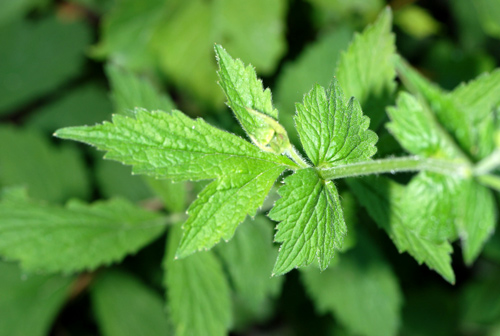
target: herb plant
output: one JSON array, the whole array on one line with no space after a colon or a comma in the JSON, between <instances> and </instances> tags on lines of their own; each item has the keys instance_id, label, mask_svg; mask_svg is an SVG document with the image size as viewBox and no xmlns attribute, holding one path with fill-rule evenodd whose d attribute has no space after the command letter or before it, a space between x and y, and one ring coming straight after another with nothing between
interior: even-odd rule
<instances>
[{"instance_id":1,"label":"herb plant","mask_svg":"<svg viewBox=\"0 0 500 336\"><path fill-rule=\"evenodd\" d=\"M498 120L500 101L500 71L496 69L448 92L425 78L396 51L391 9L384 9L374 23L355 36L337 61L334 75L326 87L316 83L295 106L294 120L280 117L269 88L265 89L253 66L231 56L220 44L215 44L218 82L234 115L245 134L241 136L222 129L201 118L194 119L175 108L173 100L157 92L152 85L115 65L107 66L116 111L111 120L91 126L62 127L53 134L58 138L80 141L107 153L103 157L132 167L132 174L143 176L141 182L154 191L162 203L135 203L120 197L88 203L76 199L60 205L65 195L53 194L50 204L37 200L22 187L3 188L0 204L0 256L18 263L29 279L16 285L17 270L12 263L0 263L2 287L12 284L14 295L0 300L0 309L13 305L12 316L0 317L1 330L24 309L33 308L32 323L42 331L70 292L76 297L89 288L92 310L102 335L224 335L270 318L286 277L298 275L318 312L332 313L337 324L332 329L354 335L397 335L403 327L402 319L403 294L392 267L373 237L381 234L358 219L364 211L382 229L400 253L407 253L419 264L423 264L453 285L457 281L452 265L452 250L459 247L465 265L473 265L495 230L497 219L496 191L500 191L500 127ZM153 274L166 291L166 313L161 296L123 268L110 266L139 251L146 254L152 246L165 242L165 254L152 257ZM41 163L50 166L57 154L70 167L77 158L65 152L51 154L40 149ZM13 304L24 291L40 293L44 287L50 298L36 297ZM22 136L7 130L0 134L9 143L18 142L22 152ZM54 174L65 183L76 183L54 164ZM198 194L189 206L184 201L193 188ZM484 287L469 288L464 297L469 298ZM93 52L106 53L106 42Z\"/></svg>"}]
</instances>

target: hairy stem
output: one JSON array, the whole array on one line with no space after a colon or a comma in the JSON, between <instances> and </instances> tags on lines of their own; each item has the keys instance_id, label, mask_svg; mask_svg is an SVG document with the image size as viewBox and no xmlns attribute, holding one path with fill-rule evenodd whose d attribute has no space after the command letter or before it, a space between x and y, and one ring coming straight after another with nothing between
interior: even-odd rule
<instances>
[{"instance_id":1,"label":"hairy stem","mask_svg":"<svg viewBox=\"0 0 500 336\"><path fill-rule=\"evenodd\" d=\"M500 166L500 150L497 149L487 157L477 163L474 170L474 174L477 175L484 175L489 173L494 170L498 167Z\"/></svg>"},{"instance_id":2,"label":"hairy stem","mask_svg":"<svg viewBox=\"0 0 500 336\"><path fill-rule=\"evenodd\" d=\"M301 156L297 151L293 145L289 145L291 146L287 148L284 153L302 168L306 168L310 167L307 163Z\"/></svg>"},{"instance_id":3,"label":"hairy stem","mask_svg":"<svg viewBox=\"0 0 500 336\"><path fill-rule=\"evenodd\" d=\"M405 157L384 159L374 160L325 168L319 168L318 171L321 177L326 180L374 174L405 172L429 171L447 175L466 177L471 176L471 170L468 164L452 162L453 161L424 158L414 156L409 157Z\"/></svg>"},{"instance_id":4,"label":"hairy stem","mask_svg":"<svg viewBox=\"0 0 500 336\"><path fill-rule=\"evenodd\" d=\"M500 177L495 175L489 174L484 174L486 175L477 176L478 181L484 185L496 190L500 192Z\"/></svg>"}]
</instances>

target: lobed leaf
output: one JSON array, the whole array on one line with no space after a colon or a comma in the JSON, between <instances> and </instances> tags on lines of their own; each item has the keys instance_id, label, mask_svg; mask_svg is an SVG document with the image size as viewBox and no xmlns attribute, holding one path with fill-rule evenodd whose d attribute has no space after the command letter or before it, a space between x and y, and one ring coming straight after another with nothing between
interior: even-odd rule
<instances>
[{"instance_id":1,"label":"lobed leaf","mask_svg":"<svg viewBox=\"0 0 500 336\"><path fill-rule=\"evenodd\" d=\"M165 229L164 219L159 215L139 208L124 200L118 199L105 202L103 201L88 205L76 200L71 201L64 207L45 204L31 200L19 189L5 190L0 203L0 255L8 259L20 261L23 269L32 272L40 271L68 273L94 269L101 265L105 265L123 259L127 254L134 253L160 235Z\"/></svg>"},{"instance_id":2,"label":"lobed leaf","mask_svg":"<svg viewBox=\"0 0 500 336\"><path fill-rule=\"evenodd\" d=\"M313 168L299 170L285 179L285 185L279 189L279 194L283 197L277 201L269 214L270 218L276 221L281 221L277 227L278 231L275 236L275 241L282 243L273 273L277 275L283 274L295 268L309 265L315 261L319 262L319 267L323 270L327 268L334 253L335 249L340 249L346 232L346 226L344 220L337 190L332 181L323 181Z\"/></svg>"},{"instance_id":3,"label":"lobed leaf","mask_svg":"<svg viewBox=\"0 0 500 336\"><path fill-rule=\"evenodd\" d=\"M325 166L329 167L344 164L354 163L367 160L376 152L375 144L378 138L376 134L368 129L369 121L368 117L364 116L359 105L353 97L346 103L343 92L338 82L334 79L328 90L318 85L305 95L303 104L296 104L297 114L295 119L297 128L303 148L314 165L320 167Z\"/></svg>"}]
</instances>

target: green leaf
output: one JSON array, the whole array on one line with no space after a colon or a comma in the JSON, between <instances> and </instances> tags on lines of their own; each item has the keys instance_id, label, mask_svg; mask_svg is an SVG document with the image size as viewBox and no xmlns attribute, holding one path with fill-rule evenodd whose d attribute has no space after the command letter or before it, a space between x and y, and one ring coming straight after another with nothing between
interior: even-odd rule
<instances>
[{"instance_id":1,"label":"green leaf","mask_svg":"<svg viewBox=\"0 0 500 336\"><path fill-rule=\"evenodd\" d=\"M160 61L161 68L178 86L207 103L217 106L223 102L223 98L216 84L215 68L211 59L214 42L222 44L234 55L242 58L256 66L259 71L269 74L274 70L286 48L284 22L288 2L284 0L269 1L265 0L246 1L242 0L218 0L207 2L202 0L184 1L169 1L163 19L156 32L153 45ZM181 31L183 39L178 38Z\"/></svg>"},{"instance_id":2,"label":"green leaf","mask_svg":"<svg viewBox=\"0 0 500 336\"><path fill-rule=\"evenodd\" d=\"M163 264L166 273L165 282L167 293L167 304L175 330L175 336L195 336L199 335L216 336L227 335L232 318L231 313L230 288L219 261L211 251L201 252L180 260L175 259L176 248L179 242L181 233L180 227L177 225L170 233L167 246L167 252Z\"/></svg>"},{"instance_id":3,"label":"green leaf","mask_svg":"<svg viewBox=\"0 0 500 336\"><path fill-rule=\"evenodd\" d=\"M0 312L1 319L0 328L0 336L41 336L48 335L54 320L68 297L71 289L71 285L74 279L70 277L39 275L24 276L15 264L0 262Z\"/></svg>"},{"instance_id":4,"label":"green leaf","mask_svg":"<svg viewBox=\"0 0 500 336\"><path fill-rule=\"evenodd\" d=\"M348 180L349 185L361 204L367 209L369 214L381 228L385 230L396 246L400 253L407 252L419 263L425 263L429 268L434 270L451 283L454 283L455 278L451 264L451 260L452 246L447 241L443 242L436 242L421 236L413 230L410 230L407 225L410 224L406 217L406 210L401 201L405 194L405 188L402 186L390 180L379 177L376 179L373 178L353 179ZM420 225L425 223L427 219L420 217ZM412 226L417 227L418 223Z\"/></svg>"},{"instance_id":5,"label":"green leaf","mask_svg":"<svg viewBox=\"0 0 500 336\"><path fill-rule=\"evenodd\" d=\"M99 273L96 280L92 284L90 293L94 312L97 319L100 330L103 336L169 335L169 322L164 307L164 303L162 297L157 293L132 276L122 271L111 270L103 273Z\"/></svg>"},{"instance_id":6,"label":"green leaf","mask_svg":"<svg viewBox=\"0 0 500 336\"><path fill-rule=\"evenodd\" d=\"M338 257L339 261L321 273L314 267L305 268L301 272L301 277L309 295L313 300L317 310L321 313L329 312L354 335L374 336L397 335L400 324L400 318L402 302L402 295L399 288L397 279L388 265L373 257L372 253L364 253L361 258L354 257L352 252Z\"/></svg>"},{"instance_id":7,"label":"green leaf","mask_svg":"<svg viewBox=\"0 0 500 336\"><path fill-rule=\"evenodd\" d=\"M105 157L133 165L133 172L151 175L157 178L169 178L176 181L187 180L218 179L206 187L189 209L190 217L184 225L185 233L178 251L178 257L186 256L198 250L211 248L222 238L226 240L231 238L237 226L248 215L253 215L263 202L274 182L283 171L295 165L286 157L264 152L243 139L209 125L201 119L193 120L178 111L167 113L159 111L152 112L137 110L135 119L118 115L114 116L113 123L106 123L92 127L76 127L58 130L56 136L87 142L109 152Z\"/></svg>"},{"instance_id":8,"label":"green leaf","mask_svg":"<svg viewBox=\"0 0 500 336\"><path fill-rule=\"evenodd\" d=\"M333 255L335 249L341 249L344 237L347 231L337 190L333 182L321 180L313 168L300 170L285 179L285 185L279 189L279 193L282 197L277 202L269 214L270 218L276 221L281 221L277 227L278 232L275 237L275 241L283 243L273 270L274 274L280 275L298 267L306 266L315 261L319 262L319 267L323 270L327 268Z\"/></svg>"},{"instance_id":9,"label":"green leaf","mask_svg":"<svg viewBox=\"0 0 500 336\"><path fill-rule=\"evenodd\" d=\"M403 62L398 66L407 83L425 98L435 114L436 119L427 108L410 95L404 93L399 96L397 108L387 109L392 121L388 127L402 145L415 154L427 157L445 158L456 161L469 161L454 139L472 156L482 155L491 151L493 144L493 134L494 130L492 108L500 99L491 94L487 93L484 98L480 95L481 90L494 89L496 85L494 81L496 74L487 76L460 87L451 94L447 94L427 81ZM470 179L465 179L422 172L412 179L408 187L403 206L407 211L406 216L409 223L407 227L424 236L437 242L447 239L454 240L459 235L462 240L465 261L469 264L478 256L484 243L492 233L495 226L496 211L493 205L491 192ZM486 119L490 131L482 134L489 134L489 140L478 133ZM446 123L452 119L452 126L445 131ZM427 218L426 224L420 223L422 217Z\"/></svg>"},{"instance_id":10,"label":"green leaf","mask_svg":"<svg viewBox=\"0 0 500 336\"><path fill-rule=\"evenodd\" d=\"M458 207L458 211L461 212L458 223L458 228L462 242L464 260L469 266L479 256L485 243L493 233L496 226L497 216L497 206L492 192L487 188L473 181L468 181L462 194L462 202Z\"/></svg>"},{"instance_id":11,"label":"green leaf","mask_svg":"<svg viewBox=\"0 0 500 336\"><path fill-rule=\"evenodd\" d=\"M462 157L463 154L450 137L443 129L434 116L417 98L405 92L401 92L397 99L397 107L388 107L387 112L392 121L386 125L387 129L391 132L401 145L404 148L411 153L417 155L434 158L446 158L453 159Z\"/></svg>"},{"instance_id":12,"label":"green leaf","mask_svg":"<svg viewBox=\"0 0 500 336\"><path fill-rule=\"evenodd\" d=\"M94 82L79 86L68 92L52 103L45 105L37 110L27 118L26 124L29 126L51 134L57 129L63 127L94 124L103 120L108 119L111 115L112 107L104 88Z\"/></svg>"},{"instance_id":13,"label":"green leaf","mask_svg":"<svg viewBox=\"0 0 500 336\"><path fill-rule=\"evenodd\" d=\"M27 130L22 130L6 126L0 126L0 187L23 185L28 188L28 192L32 197L61 203L71 197L86 198L90 195L90 183L83 159L79 152L70 146L64 146L57 148L48 142L47 138L33 131Z\"/></svg>"},{"instance_id":14,"label":"green leaf","mask_svg":"<svg viewBox=\"0 0 500 336\"><path fill-rule=\"evenodd\" d=\"M109 58L115 63L132 70L144 70L154 65L154 54L152 51L151 44L157 25L161 21L163 10L165 6L165 1L161 0L146 0L142 1L130 0L123 0L115 2L113 7L104 14L100 30L100 42L91 49L92 56L100 59ZM134 44L129 42L134 40Z\"/></svg>"},{"instance_id":15,"label":"green leaf","mask_svg":"<svg viewBox=\"0 0 500 336\"><path fill-rule=\"evenodd\" d=\"M0 114L8 113L19 107L54 90L70 79L79 74L84 61L84 49L90 42L90 32L88 26L81 22L75 23L64 23L52 16L35 22L31 22L27 20L17 21L0 28L0 44L2 48L0 55L0 72L2 79L0 83Z\"/></svg>"},{"instance_id":16,"label":"green leaf","mask_svg":"<svg viewBox=\"0 0 500 336\"><path fill-rule=\"evenodd\" d=\"M211 126L201 119L194 120L175 110L170 113L159 111L150 112L139 108L133 118L117 115L113 116L113 123L106 122L92 127L72 127L58 130L55 135L62 138L80 141L96 146L98 149L107 151L106 158L118 161L133 166L133 172L139 174L145 174L159 178L169 178L177 181L211 179L226 176L233 178L239 174L246 175L260 167L259 172L278 166L285 168L293 163L285 157L263 152L259 149L241 138Z\"/></svg>"},{"instance_id":17,"label":"green leaf","mask_svg":"<svg viewBox=\"0 0 500 336\"><path fill-rule=\"evenodd\" d=\"M121 260L128 254L135 252L161 234L165 228L164 219L157 214L139 208L126 201L118 199L105 202L101 201L90 205L74 200L69 202L65 207L50 205L29 200L24 192L18 188L4 191L0 206L0 254L5 258L20 261L23 269L32 272L42 271L68 273L92 269Z\"/></svg>"},{"instance_id":18,"label":"green leaf","mask_svg":"<svg viewBox=\"0 0 500 336\"><path fill-rule=\"evenodd\" d=\"M497 93L500 89L500 69L488 74L483 74L467 84L462 84L448 95L459 105L461 110L467 117L473 128L475 142L475 146L472 153L477 153L477 157L483 158L490 154L494 148L494 117L492 110L500 104L500 98Z\"/></svg>"},{"instance_id":19,"label":"green leaf","mask_svg":"<svg viewBox=\"0 0 500 336\"><path fill-rule=\"evenodd\" d=\"M263 90L262 82L257 77L254 68L249 65L246 68L242 61L233 59L220 45L216 45L215 50L218 61L219 67L218 75L220 80L220 84L228 100L228 104L241 124L243 128L254 143L261 148L265 150L270 146L269 150L279 154L283 152L290 146L287 134L283 127L277 122L278 116L278 111L273 107L270 89Z\"/></svg>"},{"instance_id":20,"label":"green leaf","mask_svg":"<svg viewBox=\"0 0 500 336\"><path fill-rule=\"evenodd\" d=\"M304 149L314 165L320 167L325 166L329 167L344 164L354 163L367 160L376 152L375 144L378 138L376 134L368 129L370 121L362 112L358 102L353 98L346 102L341 88L335 78L328 90L318 85L305 95L303 104L296 104L297 114L295 118L299 135Z\"/></svg>"},{"instance_id":21,"label":"green leaf","mask_svg":"<svg viewBox=\"0 0 500 336\"><path fill-rule=\"evenodd\" d=\"M393 60L395 56L395 38L391 31L391 26L392 16L391 11L388 6L379 16L377 20L373 25L369 26L360 34L356 34L353 41L347 50L341 56L336 72L337 79L348 97L354 96L358 99L363 107L365 112L371 119L373 127L377 128L384 117L384 107L395 89L396 85L394 80L396 75Z\"/></svg>"},{"instance_id":22,"label":"green leaf","mask_svg":"<svg viewBox=\"0 0 500 336\"><path fill-rule=\"evenodd\" d=\"M171 111L175 106L171 99L166 95L161 93L145 78L138 77L131 72L119 67L115 65L109 64L106 68L106 72L109 79L112 91L112 96L116 113L132 117L134 113L135 108L140 107L149 110L156 110Z\"/></svg>"},{"instance_id":23,"label":"green leaf","mask_svg":"<svg viewBox=\"0 0 500 336\"><path fill-rule=\"evenodd\" d=\"M353 34L351 30L345 27L340 27L327 34L319 37L318 40L307 46L295 60L285 63L278 77L274 90L274 100L280 112L280 123L290 130L289 136L293 140L298 140L296 133L291 131L295 126L293 118L295 114L295 102L301 101L303 97L303 93L306 92L317 83L323 86L327 86L331 81L334 75L338 59L341 51L346 49L350 41Z\"/></svg>"},{"instance_id":24,"label":"green leaf","mask_svg":"<svg viewBox=\"0 0 500 336\"><path fill-rule=\"evenodd\" d=\"M19 19L23 17L28 13L33 10L39 10L45 8L49 4L49 0L18 0L16 1L2 1L0 4L0 25L4 25Z\"/></svg>"},{"instance_id":25,"label":"green leaf","mask_svg":"<svg viewBox=\"0 0 500 336\"><path fill-rule=\"evenodd\" d=\"M226 244L221 244L217 246L216 251L223 261L230 276L236 292L235 303L240 304L245 311L246 318L250 315L256 315L257 318L269 312L271 304L271 299L278 296L284 277L277 277L269 278L278 253L277 247L273 246L272 236L273 236L271 222L262 216L258 216L253 220L247 219L237 231L233 239Z\"/></svg>"}]
</instances>

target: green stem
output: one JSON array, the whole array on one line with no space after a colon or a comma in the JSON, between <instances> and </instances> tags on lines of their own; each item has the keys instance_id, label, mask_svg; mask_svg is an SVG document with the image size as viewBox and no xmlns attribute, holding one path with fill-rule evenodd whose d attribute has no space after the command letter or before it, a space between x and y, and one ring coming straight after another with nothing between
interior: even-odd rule
<instances>
[{"instance_id":1,"label":"green stem","mask_svg":"<svg viewBox=\"0 0 500 336\"><path fill-rule=\"evenodd\" d=\"M374 174L404 172L408 172L429 171L447 175L452 175L456 176L467 177L471 175L471 171L468 164L459 163L443 160L423 158L414 156L412 157L406 157L383 159L361 162L350 164L318 169L320 175L323 179L328 180Z\"/></svg>"},{"instance_id":2,"label":"green stem","mask_svg":"<svg viewBox=\"0 0 500 336\"><path fill-rule=\"evenodd\" d=\"M302 168L308 168L310 167L304 159L302 158L293 145L289 145L291 146L287 148L284 153L294 161Z\"/></svg>"},{"instance_id":3,"label":"green stem","mask_svg":"<svg viewBox=\"0 0 500 336\"><path fill-rule=\"evenodd\" d=\"M500 192L500 177L495 175L489 174L484 174L486 175L477 176L477 180L484 185L485 185Z\"/></svg>"},{"instance_id":4,"label":"green stem","mask_svg":"<svg viewBox=\"0 0 500 336\"><path fill-rule=\"evenodd\" d=\"M484 175L489 173L495 169L500 166L500 150L497 149L487 157L477 163L474 170L474 174L477 175Z\"/></svg>"}]
</instances>

